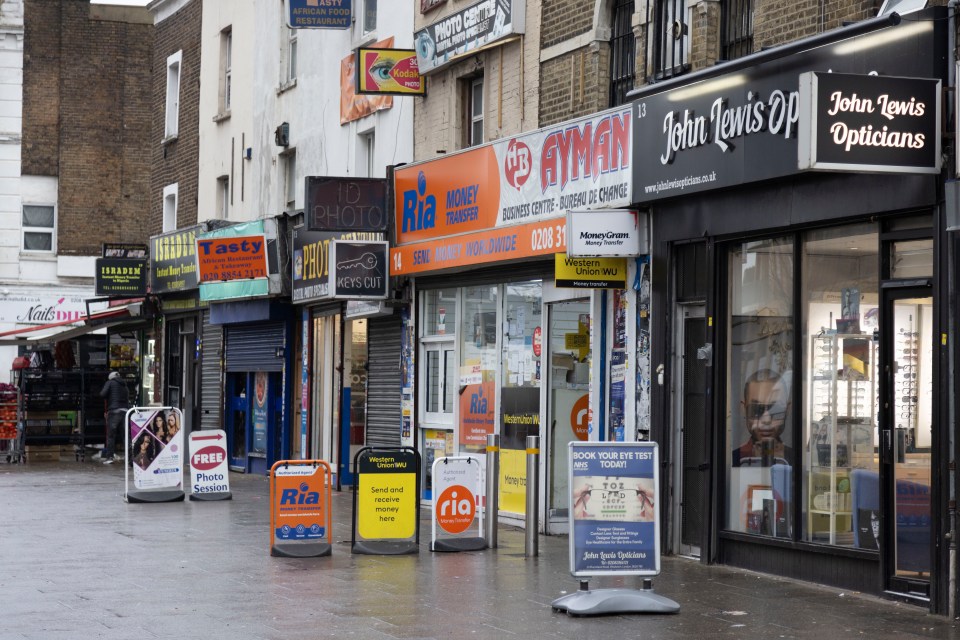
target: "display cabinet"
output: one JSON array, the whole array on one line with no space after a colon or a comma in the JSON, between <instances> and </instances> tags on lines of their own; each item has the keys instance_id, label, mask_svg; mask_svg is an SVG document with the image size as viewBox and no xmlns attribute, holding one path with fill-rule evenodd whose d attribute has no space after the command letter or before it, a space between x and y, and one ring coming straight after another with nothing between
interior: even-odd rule
<instances>
[{"instance_id":1,"label":"display cabinet","mask_svg":"<svg viewBox=\"0 0 960 640\"><path fill-rule=\"evenodd\" d=\"M874 441L877 414L876 361L876 343L866 334L825 334L812 337L809 400L810 435L806 453L807 487L807 527L808 539L836 545L853 545L853 502L850 473L853 468L875 468Z\"/></svg>"}]
</instances>

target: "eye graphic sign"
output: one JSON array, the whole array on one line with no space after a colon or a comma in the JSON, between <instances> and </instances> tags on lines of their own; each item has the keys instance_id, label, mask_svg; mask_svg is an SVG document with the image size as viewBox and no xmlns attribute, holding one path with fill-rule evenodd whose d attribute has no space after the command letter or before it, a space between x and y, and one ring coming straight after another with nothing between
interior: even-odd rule
<instances>
[{"instance_id":1,"label":"eye graphic sign","mask_svg":"<svg viewBox=\"0 0 960 640\"><path fill-rule=\"evenodd\" d=\"M374 48L358 48L356 56L356 93L361 94L411 95L425 95L425 80L420 74L415 50Z\"/></svg>"}]
</instances>

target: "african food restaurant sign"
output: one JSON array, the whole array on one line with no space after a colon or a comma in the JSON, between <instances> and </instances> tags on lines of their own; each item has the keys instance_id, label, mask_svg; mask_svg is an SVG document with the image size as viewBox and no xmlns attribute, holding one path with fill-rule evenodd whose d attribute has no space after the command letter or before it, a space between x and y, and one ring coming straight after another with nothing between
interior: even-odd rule
<instances>
[{"instance_id":1,"label":"african food restaurant sign","mask_svg":"<svg viewBox=\"0 0 960 640\"><path fill-rule=\"evenodd\" d=\"M632 197L631 168L632 117L630 108L618 108L430 161L396 169L394 210L397 245L391 252L391 275L426 273L454 267L492 263L564 252L566 248L566 214L569 209L611 208L629 206Z\"/></svg>"}]
</instances>

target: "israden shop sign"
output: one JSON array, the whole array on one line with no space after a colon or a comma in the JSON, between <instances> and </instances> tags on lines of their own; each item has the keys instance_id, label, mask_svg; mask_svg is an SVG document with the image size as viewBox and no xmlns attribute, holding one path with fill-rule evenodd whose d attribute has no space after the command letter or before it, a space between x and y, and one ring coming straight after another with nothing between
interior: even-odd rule
<instances>
[{"instance_id":1,"label":"israden shop sign","mask_svg":"<svg viewBox=\"0 0 960 640\"><path fill-rule=\"evenodd\" d=\"M799 169L909 173L939 173L941 160L939 135L941 82L934 79L900 78L878 76L808 72L800 76L799 104L802 117L799 124Z\"/></svg>"},{"instance_id":2,"label":"israden shop sign","mask_svg":"<svg viewBox=\"0 0 960 640\"><path fill-rule=\"evenodd\" d=\"M143 295L147 293L146 282L147 261L143 259L111 258L97 258L95 262L96 269L95 292L97 296L126 295Z\"/></svg>"},{"instance_id":3,"label":"israden shop sign","mask_svg":"<svg viewBox=\"0 0 960 640\"><path fill-rule=\"evenodd\" d=\"M752 66L712 70L694 82L658 91L654 84L633 102L634 202L646 202L798 174L803 168L839 168L863 171L889 171L892 165L914 171L938 170L938 105L936 80L920 81L907 78L939 78L945 75L945 64L935 53L947 34L936 19L906 22L864 35L847 38L782 57L770 57ZM825 138L817 142L816 156L801 166L800 129L811 126L812 112L801 107L800 75L815 71L819 83L828 83L829 91L819 86L818 129ZM909 147L920 143L915 134L905 148L890 146L903 141L905 133L923 134L923 149ZM857 112L852 94L871 101L872 112ZM841 95L834 115L830 96L839 91ZM880 103L881 95L888 95L886 116ZM843 75L829 80L827 71ZM881 72L887 77L863 78ZM831 142L838 135L844 144Z\"/></svg>"}]
</instances>

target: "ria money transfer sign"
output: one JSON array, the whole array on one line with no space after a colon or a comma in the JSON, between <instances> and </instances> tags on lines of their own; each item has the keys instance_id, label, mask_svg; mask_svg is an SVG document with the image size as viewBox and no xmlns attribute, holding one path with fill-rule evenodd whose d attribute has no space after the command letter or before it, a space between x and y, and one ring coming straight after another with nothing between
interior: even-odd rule
<instances>
[{"instance_id":1,"label":"ria money transfer sign","mask_svg":"<svg viewBox=\"0 0 960 640\"><path fill-rule=\"evenodd\" d=\"M571 534L569 538L570 570L574 577L601 575L657 575L660 571L659 524L656 506L658 491L658 449L656 443L571 442L569 446Z\"/></svg>"},{"instance_id":2,"label":"ria money transfer sign","mask_svg":"<svg viewBox=\"0 0 960 640\"><path fill-rule=\"evenodd\" d=\"M395 226L398 246L391 251L391 275L402 275L565 252L566 248L566 213L572 209L605 209L628 206L632 198L631 177L632 112L628 109L618 108L430 161L398 168L395 173Z\"/></svg>"}]
</instances>

